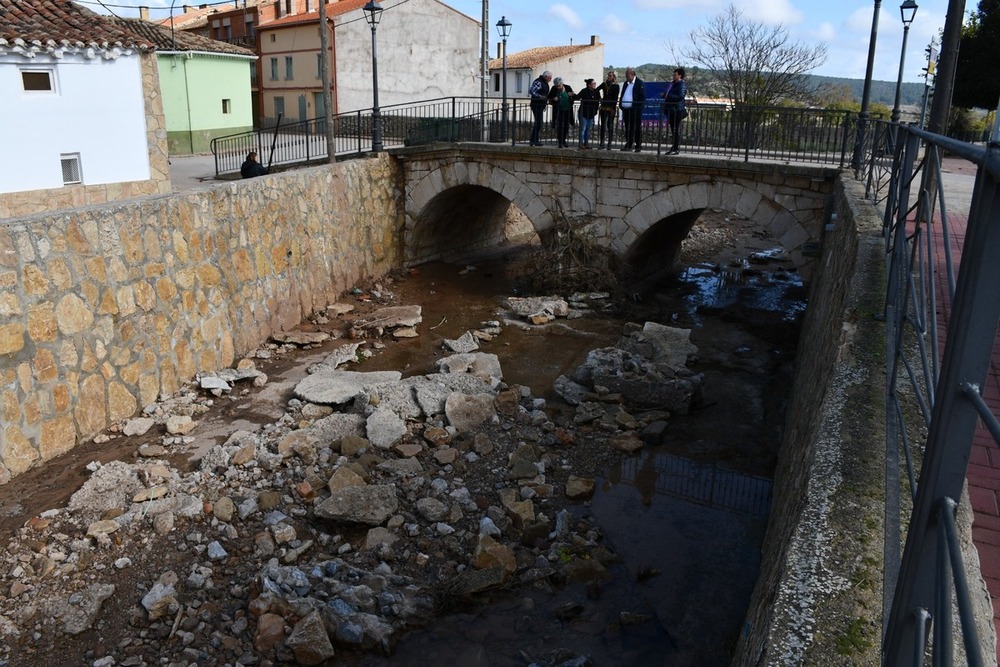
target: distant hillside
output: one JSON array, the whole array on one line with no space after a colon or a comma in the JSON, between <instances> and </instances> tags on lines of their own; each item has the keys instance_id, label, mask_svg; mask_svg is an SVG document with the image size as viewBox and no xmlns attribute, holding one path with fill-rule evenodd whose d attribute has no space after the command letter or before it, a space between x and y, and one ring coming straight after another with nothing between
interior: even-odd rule
<instances>
[{"instance_id":1,"label":"distant hillside","mask_svg":"<svg viewBox=\"0 0 1000 667\"><path fill-rule=\"evenodd\" d=\"M855 100L860 102L863 92L864 80L814 75L808 75L809 85L814 89L822 87L848 87L852 92ZM647 64L636 67L637 75L645 81L671 81L674 65L654 64ZM880 103L892 108L895 95L895 82L872 80L870 102L874 104ZM921 104L924 92L924 84L904 82L901 91L901 106L917 106ZM688 69L688 87L696 94L701 93L706 96L713 91L699 87L698 70ZM620 67L619 77L622 81L624 67Z\"/></svg>"}]
</instances>

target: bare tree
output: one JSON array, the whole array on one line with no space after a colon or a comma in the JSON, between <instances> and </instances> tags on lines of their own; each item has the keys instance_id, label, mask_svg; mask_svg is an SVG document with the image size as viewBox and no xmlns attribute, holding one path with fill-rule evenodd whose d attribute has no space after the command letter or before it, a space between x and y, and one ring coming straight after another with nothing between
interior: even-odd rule
<instances>
[{"instance_id":1,"label":"bare tree","mask_svg":"<svg viewBox=\"0 0 1000 667\"><path fill-rule=\"evenodd\" d=\"M716 78L721 88L734 103L758 106L770 106L784 100L804 100L809 94L805 74L826 62L827 45L808 46L791 40L785 27L780 24L770 26L744 19L743 13L730 4L725 11L710 20L707 26L695 30L690 34L691 49L681 49L680 54L686 61L703 68L705 74Z\"/></svg>"}]
</instances>

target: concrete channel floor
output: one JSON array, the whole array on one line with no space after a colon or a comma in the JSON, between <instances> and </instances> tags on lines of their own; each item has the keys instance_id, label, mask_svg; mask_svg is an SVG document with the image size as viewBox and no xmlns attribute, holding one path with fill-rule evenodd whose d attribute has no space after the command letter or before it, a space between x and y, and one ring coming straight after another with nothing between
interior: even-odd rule
<instances>
[{"instance_id":1,"label":"concrete channel floor","mask_svg":"<svg viewBox=\"0 0 1000 667\"><path fill-rule=\"evenodd\" d=\"M979 556L983 575L990 593L994 614L994 626L1000 629L1000 449L984 426L980 425L975 437L967 475L970 497L974 512L973 537ZM952 223L952 251L954 257L959 258L964 240L976 170L974 165L962 159L946 158L942 161L942 178L944 183L949 217ZM215 179L215 160L212 154L171 157L170 174L173 192L184 192L211 188L226 181ZM1000 415L1000 334L995 342L984 396L994 415ZM943 345L946 339L950 307L942 305L939 336ZM936 257L937 267L944 267L944 248L941 234L936 234ZM945 295L939 295L938 304L946 304ZM995 658L1000 665L1000 647ZM946 281L939 281L939 285L946 285Z\"/></svg>"}]
</instances>

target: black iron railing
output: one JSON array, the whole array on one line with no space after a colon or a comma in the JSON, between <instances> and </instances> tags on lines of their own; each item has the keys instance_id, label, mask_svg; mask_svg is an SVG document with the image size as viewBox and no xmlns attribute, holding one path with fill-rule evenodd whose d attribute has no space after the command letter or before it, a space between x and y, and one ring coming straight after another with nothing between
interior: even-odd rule
<instances>
[{"instance_id":1,"label":"black iron railing","mask_svg":"<svg viewBox=\"0 0 1000 667\"><path fill-rule=\"evenodd\" d=\"M846 165L855 139L856 115L849 112L777 107L732 107L703 104L689 106L690 115L682 124L682 151L745 160L758 159ZM448 97L381 108L383 145L388 148L434 142L502 142L527 145L534 119L527 99L510 99L508 123L504 137L501 101L494 98ZM212 143L217 175L236 172L249 150L256 150L263 164L286 165L326 159L324 118L275 125L273 118L260 130L217 138ZM335 115L333 119L336 155L360 154L371 150L372 127L370 109ZM654 112L643 118L643 143L647 152L662 153L668 131L662 115ZM539 140L545 145L557 145L551 110L546 111ZM616 118L613 149L622 147L624 136L621 120ZM598 123L591 131L590 144L596 146L602 129ZM570 127L569 146L578 145L578 127Z\"/></svg>"}]
</instances>

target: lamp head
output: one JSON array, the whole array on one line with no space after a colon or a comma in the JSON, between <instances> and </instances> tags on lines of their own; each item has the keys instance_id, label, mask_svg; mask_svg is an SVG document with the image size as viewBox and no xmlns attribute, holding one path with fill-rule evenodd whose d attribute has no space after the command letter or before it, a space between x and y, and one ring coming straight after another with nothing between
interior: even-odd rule
<instances>
[{"instance_id":1,"label":"lamp head","mask_svg":"<svg viewBox=\"0 0 1000 667\"><path fill-rule=\"evenodd\" d=\"M499 34L502 39L506 40L509 36L512 25L510 21L504 16L497 22L496 26Z\"/></svg>"},{"instance_id":2,"label":"lamp head","mask_svg":"<svg viewBox=\"0 0 1000 667\"><path fill-rule=\"evenodd\" d=\"M918 6L915 0L904 0L900 7L902 21L905 27L907 27L913 22Z\"/></svg>"},{"instance_id":3,"label":"lamp head","mask_svg":"<svg viewBox=\"0 0 1000 667\"><path fill-rule=\"evenodd\" d=\"M371 27L377 26L380 20L383 9L381 5L375 0L370 0L362 8L364 12L366 20Z\"/></svg>"}]
</instances>

